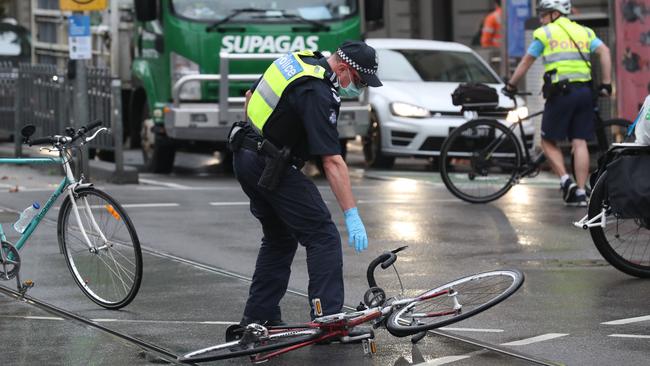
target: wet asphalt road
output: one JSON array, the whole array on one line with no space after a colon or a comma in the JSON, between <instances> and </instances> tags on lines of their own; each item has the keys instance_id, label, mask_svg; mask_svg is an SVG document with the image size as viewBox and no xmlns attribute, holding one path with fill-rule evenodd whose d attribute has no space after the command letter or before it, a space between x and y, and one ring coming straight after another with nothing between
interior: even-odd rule
<instances>
[{"instance_id":1,"label":"wet asphalt road","mask_svg":"<svg viewBox=\"0 0 650 366\"><path fill-rule=\"evenodd\" d=\"M607 265L593 246L588 233L570 225L584 214L585 209L565 208L561 203L554 178L542 176L518 186L500 201L485 205L472 205L458 201L440 184L436 173L428 172L420 161L402 160L393 172L363 171L354 149L351 156L354 193L370 239L370 250L358 255L344 245L344 266L347 305L356 305L366 289L365 268L368 262L383 251L408 244L397 265L406 288L418 292L470 273L499 268L517 267L527 275L525 284L513 297L489 311L449 327L446 331L493 344L534 357L569 365L647 365L650 352L650 309L647 304L650 282L629 277ZM233 178L221 172L208 157L185 156L188 163L170 176L141 175L141 184L121 186L98 184L126 204L145 250L143 284L137 299L122 311L103 311L83 296L73 282L56 245L54 221L44 222L22 253L24 278L33 278L37 285L28 294L114 329L180 353L221 341L226 325L239 320L257 252L261 230L248 211L248 202ZM3 365L57 364L83 365L88 364L127 365L157 362L134 345L74 321L64 320L0 293L0 346L5 353ZM516 365L529 363L431 334L414 348L407 339L396 339L382 329L377 332L379 351L373 358L364 357L359 345L335 345L311 347L271 360L270 365L322 364L365 365L453 364L458 365ZM58 176L1 167L4 183L0 187L0 221L7 231L16 214L33 199L44 200ZM288 294L283 301L283 317L289 321L304 321L308 315L308 302L300 293L306 292L307 282L304 250L299 249L293 265L290 286L296 293ZM346 240L343 217L325 179L315 180ZM378 281L390 292L399 290L394 274L387 271L378 275ZM8 193L14 174L22 187L18 193ZM248 359L236 359L225 364L248 364ZM218 270L240 275L239 280ZM57 212L49 213L48 218L55 221Z\"/></svg>"}]
</instances>

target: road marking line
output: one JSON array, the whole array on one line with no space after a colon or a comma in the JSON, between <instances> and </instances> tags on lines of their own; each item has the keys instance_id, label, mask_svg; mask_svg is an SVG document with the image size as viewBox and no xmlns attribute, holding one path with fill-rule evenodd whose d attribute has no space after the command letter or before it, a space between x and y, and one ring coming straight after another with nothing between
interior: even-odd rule
<instances>
[{"instance_id":1,"label":"road marking line","mask_svg":"<svg viewBox=\"0 0 650 366\"><path fill-rule=\"evenodd\" d=\"M91 321L101 323L115 322L126 323L144 323L167 324L195 324L218 325L228 325L239 324L239 321L201 321L167 320L149 320L127 319L95 318L97 319L90 319ZM0 315L0 318L25 319L28 320L54 320L61 321L66 319L59 317L35 316L22 316Z\"/></svg>"},{"instance_id":2,"label":"road marking line","mask_svg":"<svg viewBox=\"0 0 650 366\"><path fill-rule=\"evenodd\" d=\"M518 346L531 344L561 337L569 335L568 334L558 333L549 333L543 335L511 342L500 344L503 346Z\"/></svg>"},{"instance_id":3,"label":"road marking line","mask_svg":"<svg viewBox=\"0 0 650 366\"><path fill-rule=\"evenodd\" d=\"M177 203L149 203L147 204L122 204L122 207L127 208L143 208L162 207L177 207L181 205Z\"/></svg>"},{"instance_id":4,"label":"road marking line","mask_svg":"<svg viewBox=\"0 0 650 366\"><path fill-rule=\"evenodd\" d=\"M465 359L472 357L468 355L461 355L459 356L447 356L434 359L430 360L425 363L418 364L421 365L441 365L450 363Z\"/></svg>"},{"instance_id":5,"label":"road marking line","mask_svg":"<svg viewBox=\"0 0 650 366\"><path fill-rule=\"evenodd\" d=\"M629 318L621 319L612 321L604 322L600 323L603 325L618 325L627 324L645 321L650 320L650 315L646 316L644 316Z\"/></svg>"},{"instance_id":6,"label":"road marking line","mask_svg":"<svg viewBox=\"0 0 650 366\"><path fill-rule=\"evenodd\" d=\"M100 323L107 322L135 323L143 323L166 324L197 324L220 325L228 325L239 324L239 322L231 321L195 321L173 320L149 320L127 319L116 319L98 318L96 319L91 319L92 321Z\"/></svg>"},{"instance_id":7,"label":"road marking line","mask_svg":"<svg viewBox=\"0 0 650 366\"><path fill-rule=\"evenodd\" d=\"M459 331L474 332L478 332L497 333L504 332L504 330L500 329L491 329L471 328L461 328L447 327L443 327L438 329L441 329L439 330L452 331Z\"/></svg>"},{"instance_id":8,"label":"road marking line","mask_svg":"<svg viewBox=\"0 0 650 366\"><path fill-rule=\"evenodd\" d=\"M416 204L414 203L424 204L440 202L463 202L458 199L433 199L431 200L418 200L417 202L406 200L357 200L357 204L375 204L379 203L394 204Z\"/></svg>"},{"instance_id":9,"label":"road marking line","mask_svg":"<svg viewBox=\"0 0 650 366\"><path fill-rule=\"evenodd\" d=\"M248 201L236 201L234 202L210 202L209 204L212 206L227 206L244 205L248 205L251 203Z\"/></svg>"},{"instance_id":10,"label":"road marking line","mask_svg":"<svg viewBox=\"0 0 650 366\"><path fill-rule=\"evenodd\" d=\"M139 182L142 183L157 186L180 189L191 189L192 187L180 184L167 182L158 181L153 179L139 178Z\"/></svg>"},{"instance_id":11,"label":"road marking line","mask_svg":"<svg viewBox=\"0 0 650 366\"><path fill-rule=\"evenodd\" d=\"M650 335L644 335L626 334L610 334L609 337L629 338L648 339L650 339Z\"/></svg>"},{"instance_id":12,"label":"road marking line","mask_svg":"<svg viewBox=\"0 0 650 366\"><path fill-rule=\"evenodd\" d=\"M39 320L56 320L60 321L65 319L58 317L36 316L24 316L0 315L0 318L22 319Z\"/></svg>"}]
</instances>

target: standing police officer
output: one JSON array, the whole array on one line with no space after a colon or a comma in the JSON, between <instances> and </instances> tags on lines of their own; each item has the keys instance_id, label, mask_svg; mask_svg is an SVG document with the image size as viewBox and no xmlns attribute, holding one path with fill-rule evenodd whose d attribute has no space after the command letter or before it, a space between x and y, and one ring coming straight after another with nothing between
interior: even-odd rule
<instances>
[{"instance_id":1,"label":"standing police officer","mask_svg":"<svg viewBox=\"0 0 650 366\"><path fill-rule=\"evenodd\" d=\"M592 138L594 131L594 123L593 100L591 86L591 70L590 53L598 54L602 70L602 83L598 88L598 94L605 96L611 95L611 58L609 49L590 29L570 20L565 16L571 13L571 0L540 0L537 10L542 25L533 34L534 39L504 90L505 94L513 94L517 91L515 86L538 57L542 56L545 69L543 91L546 102L542 120L542 148L550 163L552 169L560 178L560 184L565 204L573 206L586 206L586 198L585 185L589 171L589 154L586 141ZM563 155L556 142L567 138L571 140L577 184L572 181L566 171Z\"/></svg>"},{"instance_id":2,"label":"standing police officer","mask_svg":"<svg viewBox=\"0 0 650 366\"><path fill-rule=\"evenodd\" d=\"M366 86L382 86L376 74L378 66L375 50L361 41L345 41L332 56L326 58L319 52L303 51L286 54L272 63L263 75L246 94L247 100L246 109L248 121L237 123L230 134L229 141L234 154L234 172L249 200L251 212L262 224L263 236L242 324L254 323L271 325L281 323L280 301L286 292L290 275L290 268L299 242L306 248L309 279L308 294L312 308L311 317L340 313L344 300L344 291L342 271L342 252L340 235L327 207L314 183L300 172L301 163L313 157L321 157L327 180L344 214L350 243L358 253L368 247L366 231L356 208L346 164L342 157L337 128L341 96L357 97Z\"/></svg>"}]
</instances>

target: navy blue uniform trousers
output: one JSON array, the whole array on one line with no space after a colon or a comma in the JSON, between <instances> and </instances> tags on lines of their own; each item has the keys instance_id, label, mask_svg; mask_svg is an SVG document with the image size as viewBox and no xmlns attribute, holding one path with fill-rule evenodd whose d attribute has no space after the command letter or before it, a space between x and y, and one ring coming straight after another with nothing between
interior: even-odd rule
<instances>
[{"instance_id":1,"label":"navy blue uniform trousers","mask_svg":"<svg viewBox=\"0 0 650 366\"><path fill-rule=\"evenodd\" d=\"M241 149L235 153L233 162L236 177L250 200L250 211L262 224L263 236L244 314L248 318L258 320L273 320L282 319L279 303L286 292L291 271L291 265L299 242L306 248L308 273L309 277L308 293L311 305L314 298L320 298L324 316L342 311L344 292L342 273L342 252L340 234L331 219L331 215L314 183L293 167L289 167L276 189L271 191L258 187L257 183L265 165L265 157L249 150ZM311 317L316 316L312 307Z\"/></svg>"}]
</instances>

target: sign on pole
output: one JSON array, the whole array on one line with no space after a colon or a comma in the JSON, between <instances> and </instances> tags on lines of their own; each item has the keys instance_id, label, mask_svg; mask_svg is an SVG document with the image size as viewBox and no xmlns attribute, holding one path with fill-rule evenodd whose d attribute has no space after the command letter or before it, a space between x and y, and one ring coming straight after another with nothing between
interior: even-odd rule
<instances>
[{"instance_id":1,"label":"sign on pole","mask_svg":"<svg viewBox=\"0 0 650 366\"><path fill-rule=\"evenodd\" d=\"M107 8L107 0L59 0L60 10L65 11L94 11L103 10Z\"/></svg>"},{"instance_id":2,"label":"sign on pole","mask_svg":"<svg viewBox=\"0 0 650 366\"><path fill-rule=\"evenodd\" d=\"M506 25L508 48L508 53L509 57L523 57L525 53L525 21L531 17L531 11L530 0L506 0L507 12L507 27Z\"/></svg>"},{"instance_id":3,"label":"sign on pole","mask_svg":"<svg viewBox=\"0 0 650 366\"><path fill-rule=\"evenodd\" d=\"M92 47L90 27L90 16L84 15L75 15L77 14L69 16L69 40L68 38L70 59L72 60L91 59L92 57Z\"/></svg>"}]
</instances>

